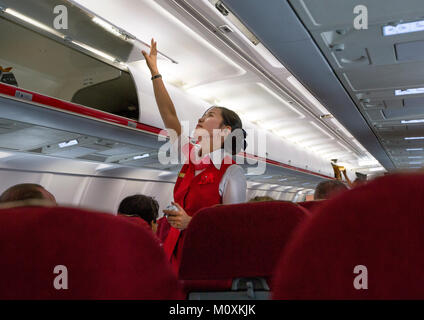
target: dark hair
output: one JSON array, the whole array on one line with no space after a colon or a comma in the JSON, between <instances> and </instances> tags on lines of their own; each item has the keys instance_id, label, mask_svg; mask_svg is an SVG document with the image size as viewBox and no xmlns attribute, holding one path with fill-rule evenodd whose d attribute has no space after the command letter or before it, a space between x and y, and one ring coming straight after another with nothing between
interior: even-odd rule
<instances>
[{"instance_id":1,"label":"dark hair","mask_svg":"<svg viewBox=\"0 0 424 320\"><path fill-rule=\"evenodd\" d=\"M323 181L318 184L315 191L314 196L314 200L319 200L328 199L333 196L337 193L343 191L348 190L348 188L343 182L336 180L331 180L329 181Z\"/></svg>"},{"instance_id":2,"label":"dark hair","mask_svg":"<svg viewBox=\"0 0 424 320\"><path fill-rule=\"evenodd\" d=\"M255 196L255 197L251 199L248 201L249 203L254 202L261 202L276 201L274 198L267 196Z\"/></svg>"},{"instance_id":3,"label":"dark hair","mask_svg":"<svg viewBox=\"0 0 424 320\"><path fill-rule=\"evenodd\" d=\"M5 191L3 193L0 197L0 203L6 202L21 201L31 199L45 199L50 200L54 199L53 195L52 195L40 185L27 183L25 184L20 184L13 186L9 188ZM47 193L43 193L44 190ZM50 194L51 198L48 197Z\"/></svg>"},{"instance_id":4,"label":"dark hair","mask_svg":"<svg viewBox=\"0 0 424 320\"><path fill-rule=\"evenodd\" d=\"M137 216L141 218L146 221L149 225L153 222L156 222L157 216L158 218L159 205L157 201L151 197L143 195L138 194L138 195L129 196L122 200L120 204L118 209L118 213L121 214L133 216Z\"/></svg>"},{"instance_id":5,"label":"dark hair","mask_svg":"<svg viewBox=\"0 0 424 320\"><path fill-rule=\"evenodd\" d=\"M217 108L221 111L221 115L223 119L222 125L229 126L231 127L231 133L224 142L224 149L233 155L237 154L241 151L247 149L247 142L245 141L247 134L245 130L243 129L242 122L239 116L233 111L227 108L218 106L211 107L213 108Z\"/></svg>"}]
</instances>

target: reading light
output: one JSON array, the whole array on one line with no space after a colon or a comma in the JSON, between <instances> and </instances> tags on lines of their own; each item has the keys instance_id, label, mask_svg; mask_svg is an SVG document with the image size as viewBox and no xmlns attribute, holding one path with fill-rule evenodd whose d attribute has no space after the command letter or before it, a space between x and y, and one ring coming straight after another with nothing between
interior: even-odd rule
<instances>
[{"instance_id":1,"label":"reading light","mask_svg":"<svg viewBox=\"0 0 424 320\"><path fill-rule=\"evenodd\" d=\"M141 155L133 157L134 160L137 160L146 158L150 157L150 154L145 154Z\"/></svg>"},{"instance_id":2,"label":"reading light","mask_svg":"<svg viewBox=\"0 0 424 320\"><path fill-rule=\"evenodd\" d=\"M114 57L106 53L96 49L92 47L78 41L70 41L74 44L80 47L97 55L113 62L117 62L117 59Z\"/></svg>"},{"instance_id":3,"label":"reading light","mask_svg":"<svg viewBox=\"0 0 424 320\"><path fill-rule=\"evenodd\" d=\"M395 95L397 96L410 95L419 94L423 94L424 92L424 88L414 88L410 89L401 90L395 90Z\"/></svg>"},{"instance_id":4,"label":"reading light","mask_svg":"<svg viewBox=\"0 0 424 320\"><path fill-rule=\"evenodd\" d=\"M59 143L58 145L60 148L64 148L76 145L78 144L78 140L71 140L71 141Z\"/></svg>"},{"instance_id":5,"label":"reading light","mask_svg":"<svg viewBox=\"0 0 424 320\"><path fill-rule=\"evenodd\" d=\"M424 119L418 119L414 120L402 120L401 123L404 124L409 124L420 123L424 123Z\"/></svg>"},{"instance_id":6,"label":"reading light","mask_svg":"<svg viewBox=\"0 0 424 320\"><path fill-rule=\"evenodd\" d=\"M399 24L395 26L390 25L386 26L383 27L383 35L385 36L389 36L403 34L424 31L424 20L421 20L417 21L406 23Z\"/></svg>"},{"instance_id":7,"label":"reading light","mask_svg":"<svg viewBox=\"0 0 424 320\"><path fill-rule=\"evenodd\" d=\"M61 38L65 38L65 36L61 33L54 29L38 21L20 13L12 9L8 8L4 10L4 12L17 18L38 28L48 32L57 36Z\"/></svg>"},{"instance_id":8,"label":"reading light","mask_svg":"<svg viewBox=\"0 0 424 320\"><path fill-rule=\"evenodd\" d=\"M385 169L381 167L379 168L370 168L369 171L374 172L386 170Z\"/></svg>"}]
</instances>

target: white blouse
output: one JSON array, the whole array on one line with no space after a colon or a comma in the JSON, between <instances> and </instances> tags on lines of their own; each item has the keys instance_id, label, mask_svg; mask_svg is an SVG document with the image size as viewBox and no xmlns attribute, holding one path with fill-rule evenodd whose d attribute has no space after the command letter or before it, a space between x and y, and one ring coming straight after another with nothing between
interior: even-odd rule
<instances>
[{"instance_id":1,"label":"white blouse","mask_svg":"<svg viewBox=\"0 0 424 320\"><path fill-rule=\"evenodd\" d=\"M233 204L246 202L246 196L247 184L245 174L243 168L236 164L234 164L228 167L219 184L219 193L222 198L223 204ZM224 157L228 156L232 157L233 156L222 149L212 151L209 155L215 167L219 170L221 166ZM171 141L173 149L180 155L180 150L177 150L179 145L183 147L189 143L193 144L196 148L201 147L191 142L188 136L180 135L178 139L173 142ZM186 159L184 154L181 154L182 163L186 163ZM195 173L196 176L206 169L201 170L196 170ZM195 152L196 157L199 152Z\"/></svg>"}]
</instances>

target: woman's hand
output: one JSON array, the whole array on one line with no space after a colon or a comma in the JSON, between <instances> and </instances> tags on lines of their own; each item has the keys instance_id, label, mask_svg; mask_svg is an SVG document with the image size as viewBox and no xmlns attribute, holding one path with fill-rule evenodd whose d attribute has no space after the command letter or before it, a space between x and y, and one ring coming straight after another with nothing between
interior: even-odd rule
<instances>
[{"instance_id":1,"label":"woman's hand","mask_svg":"<svg viewBox=\"0 0 424 320\"><path fill-rule=\"evenodd\" d=\"M181 230L183 230L187 228L192 218L185 211L179 204L173 202L171 203L179 209L177 210L163 210L164 213L168 216L167 218L170 225L175 228Z\"/></svg>"},{"instance_id":2,"label":"woman's hand","mask_svg":"<svg viewBox=\"0 0 424 320\"><path fill-rule=\"evenodd\" d=\"M146 62L151 72L152 76L159 74L158 68L157 65L157 42L152 39L151 42L151 50L149 56L146 51L143 50L142 53L146 60Z\"/></svg>"}]
</instances>

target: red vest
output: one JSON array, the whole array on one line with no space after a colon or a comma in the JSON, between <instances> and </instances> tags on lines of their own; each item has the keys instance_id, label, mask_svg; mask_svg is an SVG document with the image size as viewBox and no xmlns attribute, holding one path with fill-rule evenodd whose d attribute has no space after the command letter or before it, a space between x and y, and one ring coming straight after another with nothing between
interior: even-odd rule
<instances>
[{"instance_id":1,"label":"red vest","mask_svg":"<svg viewBox=\"0 0 424 320\"><path fill-rule=\"evenodd\" d=\"M174 201L184 208L188 215L192 216L198 211L203 208L212 206L218 204L222 204L222 198L219 192L219 185L228 167L235 163L231 158L231 163L222 163L219 171L212 162L202 173L195 176L195 168L191 161L183 166L180 172L174 188ZM180 259L185 236L185 232L171 227L166 218L161 218L158 222L158 237L162 240L164 249L175 270L177 271Z\"/></svg>"}]
</instances>

